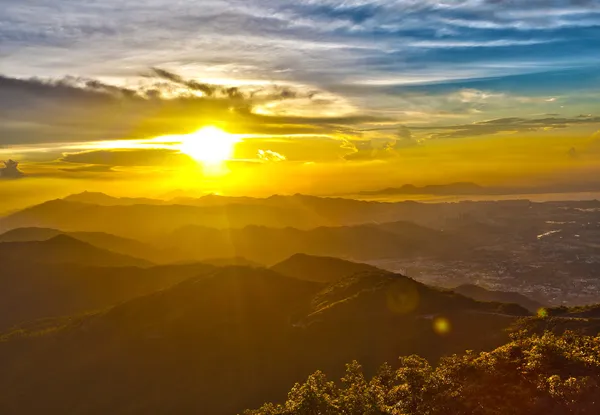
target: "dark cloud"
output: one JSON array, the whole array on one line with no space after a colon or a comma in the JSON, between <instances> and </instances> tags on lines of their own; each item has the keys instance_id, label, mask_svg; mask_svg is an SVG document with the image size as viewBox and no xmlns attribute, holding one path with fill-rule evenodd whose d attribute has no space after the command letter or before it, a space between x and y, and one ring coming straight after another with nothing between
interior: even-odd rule
<instances>
[{"instance_id":1,"label":"dark cloud","mask_svg":"<svg viewBox=\"0 0 600 415\"><path fill-rule=\"evenodd\" d=\"M418 144L417 139L413 136L412 132L408 127L401 125L398 129L397 135L397 139L393 145L395 149L412 146Z\"/></svg>"},{"instance_id":2,"label":"dark cloud","mask_svg":"<svg viewBox=\"0 0 600 415\"><path fill-rule=\"evenodd\" d=\"M600 124L600 116L587 116L583 117L567 118L552 117L537 119L528 119L516 117L508 118L503 118L468 124L437 127L412 127L413 130L436 130L430 134L430 138L437 139L469 137L491 135L501 133L513 133L566 128L571 126L589 124Z\"/></svg>"},{"instance_id":3,"label":"dark cloud","mask_svg":"<svg viewBox=\"0 0 600 415\"><path fill-rule=\"evenodd\" d=\"M72 172L94 169L98 169L102 171L107 171L107 166L159 166L180 165L193 162L189 156L182 154L175 150L163 149L152 149L120 150L115 149L111 150L96 150L65 154L59 161L66 163L81 164L89 165L68 169Z\"/></svg>"},{"instance_id":4,"label":"dark cloud","mask_svg":"<svg viewBox=\"0 0 600 415\"><path fill-rule=\"evenodd\" d=\"M56 81L45 81L38 79L14 79L0 76L0 145L97 141L113 139L144 138L162 135L188 133L206 124L224 124L230 132L271 134L324 133L336 131L356 124L382 119L371 116L324 117L274 116L258 114L253 111L256 106L273 101L288 100L302 98L314 101L317 107L327 100L314 90L303 91L281 86L235 88L201 83L183 78L166 70L154 69L152 81L135 89L108 85L98 81L71 77Z\"/></svg>"},{"instance_id":5,"label":"dark cloud","mask_svg":"<svg viewBox=\"0 0 600 415\"><path fill-rule=\"evenodd\" d=\"M24 172L20 171L18 167L19 163L13 160L8 160L2 162L4 166L0 168L0 179L16 179L24 177Z\"/></svg>"},{"instance_id":6,"label":"dark cloud","mask_svg":"<svg viewBox=\"0 0 600 415\"><path fill-rule=\"evenodd\" d=\"M68 173L83 173L81 172L90 173L113 173L114 171L111 166L103 165L86 165L82 166L67 168L62 168L58 170Z\"/></svg>"}]
</instances>

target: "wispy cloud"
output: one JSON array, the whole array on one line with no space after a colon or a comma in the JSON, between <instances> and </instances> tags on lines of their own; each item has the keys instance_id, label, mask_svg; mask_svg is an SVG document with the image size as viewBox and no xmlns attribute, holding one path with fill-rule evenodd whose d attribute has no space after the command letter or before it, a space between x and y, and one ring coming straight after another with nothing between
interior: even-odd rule
<instances>
[{"instance_id":1,"label":"wispy cloud","mask_svg":"<svg viewBox=\"0 0 600 415\"><path fill-rule=\"evenodd\" d=\"M509 118L496 119L469 124L431 127L413 127L414 130L435 130L428 136L433 139L456 138L478 136L487 136L502 133L519 133L546 130L563 129L571 126L584 125L600 125L600 116L591 116L583 115L572 118L565 118L551 117L535 119L527 119L515 117Z\"/></svg>"}]
</instances>

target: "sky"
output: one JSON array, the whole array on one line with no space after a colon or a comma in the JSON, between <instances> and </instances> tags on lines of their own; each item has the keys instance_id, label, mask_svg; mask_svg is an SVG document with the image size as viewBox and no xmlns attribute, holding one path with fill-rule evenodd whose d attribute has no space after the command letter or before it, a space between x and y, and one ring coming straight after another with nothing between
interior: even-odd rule
<instances>
[{"instance_id":1,"label":"sky","mask_svg":"<svg viewBox=\"0 0 600 415\"><path fill-rule=\"evenodd\" d=\"M206 193L262 195L276 193L340 194L411 184L421 185L468 181L484 185L526 186L599 183L600 173L600 0L442 0L201 0L26 0L0 0L0 160L16 160L20 165L0 170L0 196L5 207L85 190L122 194L159 195L178 189ZM215 151L209 140L226 140L232 148L216 162L198 153ZM214 126L227 134L195 133Z\"/></svg>"}]
</instances>

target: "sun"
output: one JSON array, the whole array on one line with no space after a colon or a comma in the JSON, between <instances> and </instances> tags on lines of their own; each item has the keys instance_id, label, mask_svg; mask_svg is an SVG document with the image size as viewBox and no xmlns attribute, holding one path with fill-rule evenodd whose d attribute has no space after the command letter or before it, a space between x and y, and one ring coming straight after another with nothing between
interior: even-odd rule
<instances>
[{"instance_id":1,"label":"sun","mask_svg":"<svg viewBox=\"0 0 600 415\"><path fill-rule=\"evenodd\" d=\"M179 148L180 151L199 161L208 164L219 164L231 158L235 145L239 140L236 136L228 133L214 126L207 126L193 133L183 136Z\"/></svg>"}]
</instances>

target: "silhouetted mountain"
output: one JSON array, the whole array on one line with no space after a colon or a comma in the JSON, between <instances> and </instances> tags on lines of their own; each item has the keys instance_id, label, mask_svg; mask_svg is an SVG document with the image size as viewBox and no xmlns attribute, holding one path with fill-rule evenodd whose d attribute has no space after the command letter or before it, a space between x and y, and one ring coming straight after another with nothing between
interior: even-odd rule
<instances>
[{"instance_id":1,"label":"silhouetted mountain","mask_svg":"<svg viewBox=\"0 0 600 415\"><path fill-rule=\"evenodd\" d=\"M161 289L213 270L213 266L206 264L172 265L147 268L125 267L93 267L71 264L42 264L31 261L13 261L9 260L2 262L2 272L0 272L0 330L4 330L15 324L31 320L75 314L107 307L126 300Z\"/></svg>"},{"instance_id":2,"label":"silhouetted mountain","mask_svg":"<svg viewBox=\"0 0 600 415\"><path fill-rule=\"evenodd\" d=\"M37 323L6 333L0 342L0 410L3 414L72 413L76 411L92 415L110 413L133 414L168 414L205 413L213 415L232 414L266 401L282 399L292 385L317 369L336 375L342 372L347 361L360 357L368 372L391 357L418 351L431 359L454 351L494 347L507 339L502 330L526 311L521 309L508 312L491 303L479 303L451 292L434 290L402 276L384 272L367 273L342 280L323 289L324 285L285 277L268 269L232 267L187 280L173 287L129 301L106 311L82 317ZM436 317L447 319L445 334L436 333Z\"/></svg>"},{"instance_id":3,"label":"silhouetted mountain","mask_svg":"<svg viewBox=\"0 0 600 415\"><path fill-rule=\"evenodd\" d=\"M264 265L258 263L247 259L243 257L233 257L231 258L214 258L203 260L202 263L213 265L218 267L239 266L243 266L247 267L256 268L264 267Z\"/></svg>"},{"instance_id":4,"label":"silhouetted mountain","mask_svg":"<svg viewBox=\"0 0 600 415\"><path fill-rule=\"evenodd\" d=\"M264 264L274 264L297 253L325 256L330 256L356 260L406 257L413 255L428 255L441 254L448 255L466 249L466 245L458 243L444 233L421 227L414 224L407 225L403 222L398 224L374 224L340 227L323 227L307 230L291 228L271 228L256 226L249 226L242 229L219 230L205 227L187 226L160 238L154 243L164 250L177 251L181 257L197 260L214 257L230 257L241 256ZM407 232L401 231L406 227Z\"/></svg>"},{"instance_id":5,"label":"silhouetted mountain","mask_svg":"<svg viewBox=\"0 0 600 415\"><path fill-rule=\"evenodd\" d=\"M303 254L295 254L289 258L271 267L271 269L285 276L303 280L328 283L333 282L360 272L371 271L382 271L370 265L348 261L337 258L316 256Z\"/></svg>"},{"instance_id":6,"label":"silhouetted mountain","mask_svg":"<svg viewBox=\"0 0 600 415\"><path fill-rule=\"evenodd\" d=\"M60 229L66 231L104 232L116 235L141 239L152 237L189 225L207 226L224 229L229 228L239 228L252 224L275 227L280 227L293 225L299 228L309 228L323 221L309 212L291 208L254 205L231 205L208 207L173 205L132 205L104 206L61 200L53 200L15 213L0 220L0 230L8 230L21 227L43 227Z\"/></svg>"},{"instance_id":7,"label":"silhouetted mountain","mask_svg":"<svg viewBox=\"0 0 600 415\"><path fill-rule=\"evenodd\" d=\"M12 242L43 241L59 235L66 235L78 240L88 243L96 247L117 253L131 256L149 261L158 262L163 262L168 261L169 255L156 249L152 246L132 239L120 237L102 232L64 232L59 230L47 228L17 228L0 235L0 242Z\"/></svg>"},{"instance_id":8,"label":"silhouetted mountain","mask_svg":"<svg viewBox=\"0 0 600 415\"><path fill-rule=\"evenodd\" d=\"M544 306L540 303L521 294L516 292L508 292L487 290L487 289L471 284L464 284L454 289L455 292L470 298L480 301L511 303L517 304L534 313Z\"/></svg>"},{"instance_id":9,"label":"silhouetted mountain","mask_svg":"<svg viewBox=\"0 0 600 415\"><path fill-rule=\"evenodd\" d=\"M30 228L21 228L13 229L4 233L0 235L0 242L19 242L38 241L42 241L50 239L54 237L65 233L59 230L47 228L42 228L32 227Z\"/></svg>"},{"instance_id":10,"label":"silhouetted mountain","mask_svg":"<svg viewBox=\"0 0 600 415\"><path fill-rule=\"evenodd\" d=\"M62 263L69 263L92 266L151 266L151 262L101 249L66 235L59 235L50 239L42 241L14 242L8 242L0 243L0 262L6 262Z\"/></svg>"},{"instance_id":11,"label":"silhouetted mountain","mask_svg":"<svg viewBox=\"0 0 600 415\"><path fill-rule=\"evenodd\" d=\"M62 199L66 201L107 206L123 206L140 204L147 205L160 205L165 204L165 201L159 199L143 198L119 197L115 197L99 192L90 192L86 191L78 194L72 194Z\"/></svg>"},{"instance_id":12,"label":"silhouetted mountain","mask_svg":"<svg viewBox=\"0 0 600 415\"><path fill-rule=\"evenodd\" d=\"M443 185L429 185L418 187L411 184L406 184L399 188L389 188L372 191L364 191L359 193L363 195L420 195L465 195L488 194L495 194L493 193L485 193L489 190L474 183L464 182L459 182Z\"/></svg>"},{"instance_id":13,"label":"silhouetted mountain","mask_svg":"<svg viewBox=\"0 0 600 415\"><path fill-rule=\"evenodd\" d=\"M318 227L353 226L364 224L382 224L401 221L407 226L411 222L436 230L443 229L449 231L475 223L483 223L498 227L510 220L517 220L532 227L542 227L546 220L565 216L565 207L578 207L577 202L566 202L559 205L548 203L532 203L527 201L473 202L434 204L411 202L383 203L337 198L327 198L299 195L287 196L274 196L262 199L254 198L229 198L218 196L207 196L182 205L166 204L138 204L105 206L64 200L54 200L17 212L0 219L0 232L21 227L45 227L70 231L103 232L135 239L155 238L161 235L189 225L202 226L221 229L241 228L251 225L279 228L292 227L300 229L308 229ZM506 229L509 234L514 228Z\"/></svg>"}]
</instances>

